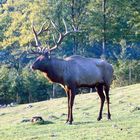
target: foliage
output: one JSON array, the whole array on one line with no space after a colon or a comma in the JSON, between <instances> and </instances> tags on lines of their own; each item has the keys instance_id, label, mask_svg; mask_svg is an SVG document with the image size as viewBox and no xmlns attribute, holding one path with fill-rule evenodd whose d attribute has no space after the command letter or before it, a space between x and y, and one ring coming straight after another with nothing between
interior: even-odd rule
<instances>
[{"instance_id":1,"label":"foliage","mask_svg":"<svg viewBox=\"0 0 140 140\"><path fill-rule=\"evenodd\" d=\"M22 102L24 103L28 101L29 102L34 102L50 99L50 92L51 88L50 84L47 83L44 77L43 79L42 76L38 75L38 74L36 75L30 71L28 70L30 69L25 68L22 72L21 76L19 77L22 77L23 85L23 94L25 95L21 95L22 99L24 96L25 100L24 98Z\"/></svg>"},{"instance_id":2,"label":"foliage","mask_svg":"<svg viewBox=\"0 0 140 140\"><path fill-rule=\"evenodd\" d=\"M4 66L2 66L0 70L0 87L1 91L0 94L0 102L3 103L7 103L13 101L15 101L16 94L15 89L16 85L15 81L15 77L13 75L17 74L14 72L16 71L11 71L7 68Z\"/></svg>"},{"instance_id":3,"label":"foliage","mask_svg":"<svg viewBox=\"0 0 140 140\"><path fill-rule=\"evenodd\" d=\"M74 1L76 0L66 1L68 0L63 1L59 0L60 1L31 0L30 1L26 0L15 1L7 0L6 4L4 4L1 10L0 19L2 32L0 37L2 40L2 46L8 46L17 42L22 46L26 46L26 45L33 37L31 30L31 25L34 24L38 30L40 26L44 21L48 22L48 18L54 19L56 23L61 26L62 24L62 18L66 18L69 24L72 23L79 29L84 31L81 36L77 38L75 43L74 39L76 37L71 37L74 38L70 41L75 44L78 41L78 50L80 51L82 45L82 50L88 41L88 40L93 41L101 41L103 37L103 20L102 1L100 0L94 1L96 0L92 0L80 1L82 0ZM137 0L129 2L125 0L121 1L112 0L107 2L106 9L106 35L107 41L117 42L117 43L124 39L128 41L139 41L139 8L137 4ZM7 22L9 24L3 24ZM44 36L42 39L43 40Z\"/></svg>"},{"instance_id":4,"label":"foliage","mask_svg":"<svg viewBox=\"0 0 140 140\"><path fill-rule=\"evenodd\" d=\"M116 79L114 80L115 86L125 86L131 84L138 83L140 82L139 75L140 77L139 73L140 67L139 61L125 61L119 60L115 66L114 67L115 71L115 75Z\"/></svg>"},{"instance_id":5,"label":"foliage","mask_svg":"<svg viewBox=\"0 0 140 140\"><path fill-rule=\"evenodd\" d=\"M0 70L0 90L1 88L0 95L0 100L1 104L6 104L11 102L24 103L40 101L50 99L51 95L50 96L51 90L51 85L47 83L46 84L46 79L39 75L38 74L36 75L29 71L28 68L24 68L22 72L22 73L18 74L20 73L15 69L14 68L10 69L3 66Z\"/></svg>"},{"instance_id":6,"label":"foliage","mask_svg":"<svg viewBox=\"0 0 140 140\"><path fill-rule=\"evenodd\" d=\"M90 57L101 57L103 50L102 44L104 36L106 37L105 50L106 59L114 65L116 79L115 82L116 87L139 82L140 77L139 72L140 67L139 63L140 57L140 29L139 31L140 23L140 4L138 0L126 1L128 0L114 0L106 1L106 12L103 11L103 0L39 0L0 0L0 72L2 76L0 79L0 92L1 104L3 100L6 102L15 101L22 103L33 102L51 98L52 86L43 78L38 74L33 73L28 70L27 66L34 58L25 52L28 47L28 43L30 42L34 44L32 31L31 30L32 24L38 32L42 24L46 21L46 27L49 23L49 19L53 20L59 28L60 31L64 31L64 26L62 20L64 18L68 24L68 29L72 29L72 24L81 31L80 33L72 34L64 39L64 40L60 47L54 52L56 56L61 57L69 56L73 54L78 54ZM50 29L49 33L44 33L39 38L44 46L52 47L54 45L53 41L52 34L58 39L58 33L51 28ZM57 86L55 90L58 94L55 93L55 97L65 96L63 91ZM106 23L103 18L104 14L106 18ZM106 29L104 33L104 25Z\"/></svg>"}]
</instances>

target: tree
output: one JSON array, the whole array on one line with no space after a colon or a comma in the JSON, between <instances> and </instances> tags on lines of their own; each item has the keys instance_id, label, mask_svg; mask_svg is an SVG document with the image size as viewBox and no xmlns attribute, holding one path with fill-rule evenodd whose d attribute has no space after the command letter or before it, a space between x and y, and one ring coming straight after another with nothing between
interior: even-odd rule
<instances>
[{"instance_id":1,"label":"tree","mask_svg":"<svg viewBox=\"0 0 140 140\"><path fill-rule=\"evenodd\" d=\"M20 1L12 0L0 0L0 73L4 74L0 80L1 85L0 88L0 98L8 101L13 100L18 100L23 103L28 102L51 98L52 89L52 85L48 84L42 77L37 74L31 74L27 67L28 63L36 57L29 54L25 53L29 42L34 43L31 27L33 24L38 32L41 24L45 22L46 28L49 24L51 18L58 26L60 31L64 31L64 27L62 19L64 18L70 30L74 25L76 29L78 29L82 32L75 34L77 35L72 34L64 40L61 47L55 51L55 56L62 57L69 56L73 54L81 54L85 56L96 57L100 57L104 54L107 60L113 62L117 78L116 83L119 85L124 85L124 83L120 83L120 81L125 81L125 85L132 83L139 82L140 77L139 72L140 64L139 66L140 52L139 44L140 36L140 5L138 0L133 0L129 1L125 0L112 0L108 1L104 0L43 0L18 0ZM51 27L49 33L44 33L39 38L43 44L43 46L53 46L53 34L57 39L58 33L54 32ZM60 95L55 95L55 97L65 96L64 95L57 85L55 89ZM33 88L35 84L36 88ZM10 78L8 73L10 73Z\"/></svg>"}]
</instances>

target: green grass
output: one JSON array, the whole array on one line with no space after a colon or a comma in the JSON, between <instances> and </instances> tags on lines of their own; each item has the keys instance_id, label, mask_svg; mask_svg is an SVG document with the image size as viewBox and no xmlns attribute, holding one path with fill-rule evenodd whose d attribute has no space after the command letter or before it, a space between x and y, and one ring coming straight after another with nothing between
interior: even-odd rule
<instances>
[{"instance_id":1,"label":"green grass","mask_svg":"<svg viewBox=\"0 0 140 140\"><path fill-rule=\"evenodd\" d=\"M0 109L0 140L60 140L140 140L140 83L135 85L112 89L110 93L111 102L110 106L111 106L112 121L108 121L106 115L107 109L105 103L103 114L103 118L100 122L96 121L98 114L100 102L97 93L85 94L81 94L76 96L74 107L74 121L73 125L65 125L66 116L67 110L67 98L54 99L49 101L34 103L32 108L27 108L27 104L23 105L19 105L15 107L11 107L3 109ZM22 118L31 118L37 115L41 115L46 122L43 124L32 124L31 122L21 123Z\"/></svg>"}]
</instances>

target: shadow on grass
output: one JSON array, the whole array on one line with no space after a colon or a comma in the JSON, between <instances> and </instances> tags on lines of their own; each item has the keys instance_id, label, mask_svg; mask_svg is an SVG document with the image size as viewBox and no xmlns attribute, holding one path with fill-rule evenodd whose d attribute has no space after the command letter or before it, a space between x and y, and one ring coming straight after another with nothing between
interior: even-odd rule
<instances>
[{"instance_id":1,"label":"shadow on grass","mask_svg":"<svg viewBox=\"0 0 140 140\"><path fill-rule=\"evenodd\" d=\"M76 122L72 124L75 125L83 125L96 123L92 121L87 121L85 122Z\"/></svg>"},{"instance_id":2,"label":"shadow on grass","mask_svg":"<svg viewBox=\"0 0 140 140\"><path fill-rule=\"evenodd\" d=\"M33 125L43 125L54 124L54 122L50 121L37 121L39 122L34 122Z\"/></svg>"}]
</instances>

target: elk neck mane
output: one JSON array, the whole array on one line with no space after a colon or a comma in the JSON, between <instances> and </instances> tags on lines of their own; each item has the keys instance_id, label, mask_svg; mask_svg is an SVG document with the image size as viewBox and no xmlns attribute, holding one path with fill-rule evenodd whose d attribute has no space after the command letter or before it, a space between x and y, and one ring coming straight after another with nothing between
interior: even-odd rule
<instances>
[{"instance_id":1,"label":"elk neck mane","mask_svg":"<svg viewBox=\"0 0 140 140\"><path fill-rule=\"evenodd\" d=\"M39 70L43 72L45 76L50 82L54 82L63 84L64 82L63 75L66 70L67 70L68 66L68 62L63 59L57 58L49 58L46 63L48 64L44 66L43 70Z\"/></svg>"}]
</instances>

